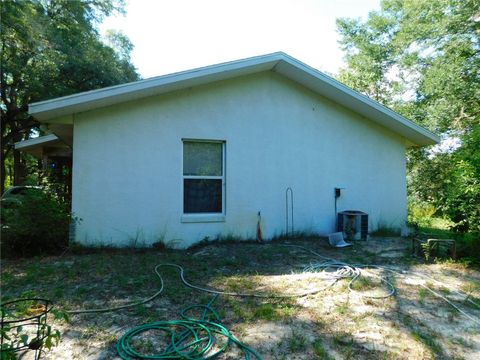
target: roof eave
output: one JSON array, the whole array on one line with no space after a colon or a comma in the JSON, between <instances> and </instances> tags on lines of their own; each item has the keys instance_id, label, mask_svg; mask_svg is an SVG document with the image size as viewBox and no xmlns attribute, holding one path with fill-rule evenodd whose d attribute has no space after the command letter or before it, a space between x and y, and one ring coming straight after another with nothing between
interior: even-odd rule
<instances>
[{"instance_id":1,"label":"roof eave","mask_svg":"<svg viewBox=\"0 0 480 360\"><path fill-rule=\"evenodd\" d=\"M34 103L29 105L29 113L41 122L52 118L85 111L114 104L125 101L129 101L182 89L186 87L197 86L206 83L269 70L273 68L281 58L281 52L235 61L175 73L104 88Z\"/></svg>"},{"instance_id":2,"label":"roof eave","mask_svg":"<svg viewBox=\"0 0 480 360\"><path fill-rule=\"evenodd\" d=\"M45 122L50 119L112 105L125 101L129 101L182 89L207 83L270 70L277 72L290 79L337 103L402 135L410 142L418 146L434 145L440 141L439 137L377 102L353 90L334 79L282 52L270 54L219 64L138 81L30 104L29 113L39 120Z\"/></svg>"},{"instance_id":3,"label":"roof eave","mask_svg":"<svg viewBox=\"0 0 480 360\"><path fill-rule=\"evenodd\" d=\"M298 82L323 96L352 110L380 124L397 132L402 135L415 145L420 146L424 146L437 144L440 140L438 136L404 117L385 106L350 88L331 77L285 54L285 61L277 65L274 70L293 80ZM317 82L320 78L321 82ZM387 120L392 120L393 118L394 122Z\"/></svg>"}]
</instances>

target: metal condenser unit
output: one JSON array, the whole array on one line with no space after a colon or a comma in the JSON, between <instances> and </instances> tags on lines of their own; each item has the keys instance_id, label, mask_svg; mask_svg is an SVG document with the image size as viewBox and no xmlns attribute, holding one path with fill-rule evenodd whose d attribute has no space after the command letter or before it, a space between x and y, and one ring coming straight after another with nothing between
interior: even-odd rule
<instances>
[{"instance_id":1,"label":"metal condenser unit","mask_svg":"<svg viewBox=\"0 0 480 360\"><path fill-rule=\"evenodd\" d=\"M338 213L337 224L337 231L344 233L344 237L349 240L367 240L368 232L368 214L361 211L355 210L346 210Z\"/></svg>"}]
</instances>

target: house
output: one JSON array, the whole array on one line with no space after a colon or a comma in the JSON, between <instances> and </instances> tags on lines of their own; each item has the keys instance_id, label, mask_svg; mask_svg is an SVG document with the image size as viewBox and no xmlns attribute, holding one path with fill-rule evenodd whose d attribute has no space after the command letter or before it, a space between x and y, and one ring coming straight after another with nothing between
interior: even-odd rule
<instances>
[{"instance_id":1,"label":"house","mask_svg":"<svg viewBox=\"0 0 480 360\"><path fill-rule=\"evenodd\" d=\"M134 244L148 245L161 240L182 248L202 240L222 237L255 238L259 227L265 240L292 231L306 233L329 233L335 230L336 211L353 209L367 213L370 232L382 225L399 228L405 224L407 214L405 153L408 148L436 144L439 140L437 136L387 108L282 52L157 77L31 104L29 112L66 143L73 145L72 212L81 219L75 229L74 239L85 244L129 245Z\"/></svg>"}]
</instances>

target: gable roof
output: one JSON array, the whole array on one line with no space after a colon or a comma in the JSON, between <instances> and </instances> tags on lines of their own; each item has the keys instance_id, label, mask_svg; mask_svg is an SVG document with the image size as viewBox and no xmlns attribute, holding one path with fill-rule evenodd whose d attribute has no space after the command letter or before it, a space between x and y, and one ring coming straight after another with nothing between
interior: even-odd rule
<instances>
[{"instance_id":1,"label":"gable roof","mask_svg":"<svg viewBox=\"0 0 480 360\"><path fill-rule=\"evenodd\" d=\"M355 91L332 78L317 70L282 52L269 54L200 68L151 78L62 97L35 103L29 104L29 113L40 121L45 122L52 119L115 104L169 92L212 82L265 71L272 71L278 73L343 106L405 137L411 144L419 146L431 145L439 142L439 137L388 108L373 100Z\"/></svg>"}]
</instances>

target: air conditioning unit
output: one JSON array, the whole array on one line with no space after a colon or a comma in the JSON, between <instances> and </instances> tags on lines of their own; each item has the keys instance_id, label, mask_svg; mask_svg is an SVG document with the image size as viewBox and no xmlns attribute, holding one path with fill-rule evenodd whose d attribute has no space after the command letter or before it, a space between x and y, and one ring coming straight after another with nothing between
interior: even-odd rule
<instances>
[{"instance_id":1,"label":"air conditioning unit","mask_svg":"<svg viewBox=\"0 0 480 360\"><path fill-rule=\"evenodd\" d=\"M337 231L343 232L345 239L350 240L367 240L368 234L368 214L361 211L355 210L345 210L347 211L342 211L337 214Z\"/></svg>"}]
</instances>

